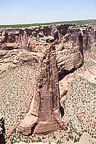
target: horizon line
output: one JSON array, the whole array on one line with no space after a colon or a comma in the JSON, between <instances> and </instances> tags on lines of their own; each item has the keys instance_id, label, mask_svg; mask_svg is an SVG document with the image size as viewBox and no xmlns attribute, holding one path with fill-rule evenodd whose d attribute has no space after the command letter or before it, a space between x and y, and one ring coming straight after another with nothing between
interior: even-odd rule
<instances>
[{"instance_id":1,"label":"horizon line","mask_svg":"<svg viewBox=\"0 0 96 144\"><path fill-rule=\"evenodd\" d=\"M62 22L60 23L66 22L70 22L83 21L85 20L86 21L96 20L96 18L91 18L93 19L79 19L75 20L77 19L71 20L64 20L56 21L52 22L54 21L46 22L38 22L34 23L36 22L32 23L20 23L6 24L0 24L0 26L5 25L16 25L29 24L30 25L31 24L35 25L33 24L47 24L54 23L58 23Z\"/></svg>"}]
</instances>

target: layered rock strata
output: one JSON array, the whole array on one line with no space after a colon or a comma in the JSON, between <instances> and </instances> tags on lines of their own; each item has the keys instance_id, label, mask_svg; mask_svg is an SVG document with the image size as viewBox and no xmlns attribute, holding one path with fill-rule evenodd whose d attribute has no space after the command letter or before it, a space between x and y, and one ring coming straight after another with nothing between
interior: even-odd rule
<instances>
[{"instance_id":1,"label":"layered rock strata","mask_svg":"<svg viewBox=\"0 0 96 144\"><path fill-rule=\"evenodd\" d=\"M63 25L57 25L41 26L26 28L19 29L21 28L13 29L15 28L0 29L0 50L7 50L20 49L25 49L29 51L30 52L44 52L44 43L45 45L48 41L48 37L52 37L56 42L55 46L56 48L56 53L58 69L59 74L64 74L67 72L65 71L70 71L73 69L77 68L83 63L83 59L82 54L83 56L83 50L91 50L92 45L95 37L95 30L91 27L93 26L84 26L78 27L74 25L70 25L66 24L67 25L61 24ZM0 57L3 57L3 55L0 55Z\"/></svg>"}]
</instances>

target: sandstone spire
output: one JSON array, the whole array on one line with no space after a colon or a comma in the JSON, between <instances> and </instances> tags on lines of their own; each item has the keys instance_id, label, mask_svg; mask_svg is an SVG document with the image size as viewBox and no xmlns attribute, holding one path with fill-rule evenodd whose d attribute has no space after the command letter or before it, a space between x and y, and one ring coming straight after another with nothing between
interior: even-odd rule
<instances>
[{"instance_id":1,"label":"sandstone spire","mask_svg":"<svg viewBox=\"0 0 96 144\"><path fill-rule=\"evenodd\" d=\"M29 112L28 113L25 118L21 123L18 128L18 130L24 134L28 135L29 134L33 131L36 133L43 133L59 129L61 127L63 127L64 129L65 126L63 122L60 117L60 95L59 91L58 74L56 59L55 46L54 44L48 44L47 47L44 57L42 59L39 64L36 76L36 85L35 94L32 101ZM49 41L50 43L50 40Z\"/></svg>"}]
</instances>

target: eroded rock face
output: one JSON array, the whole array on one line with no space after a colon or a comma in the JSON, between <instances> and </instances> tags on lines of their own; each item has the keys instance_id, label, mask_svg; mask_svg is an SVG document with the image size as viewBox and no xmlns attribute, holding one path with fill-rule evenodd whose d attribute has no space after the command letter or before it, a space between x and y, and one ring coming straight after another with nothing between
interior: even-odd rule
<instances>
[{"instance_id":1,"label":"eroded rock face","mask_svg":"<svg viewBox=\"0 0 96 144\"><path fill-rule=\"evenodd\" d=\"M94 27L92 26L84 26L86 27L82 27L80 28L83 38L83 49L85 50L89 50L90 52L92 47L93 47L95 40L95 34Z\"/></svg>"},{"instance_id":2,"label":"eroded rock face","mask_svg":"<svg viewBox=\"0 0 96 144\"><path fill-rule=\"evenodd\" d=\"M53 44L48 44L46 48L45 54L40 61L39 64L36 74L36 85L35 94L32 100L32 101L29 112L28 113L25 118L21 123L18 128L19 131L26 135L30 134L33 130L36 133L43 133L59 129L59 127L65 128L66 127L60 116L60 94L59 90L58 73L56 59L55 45ZM35 127L35 128L32 127L36 126Z\"/></svg>"},{"instance_id":3,"label":"eroded rock face","mask_svg":"<svg viewBox=\"0 0 96 144\"><path fill-rule=\"evenodd\" d=\"M67 31L67 34L62 38L60 43L58 44L56 48L57 50L57 58L58 70L59 74L66 74L66 73L79 67L83 62L83 37L81 33L80 29L72 26L70 26Z\"/></svg>"},{"instance_id":4,"label":"eroded rock face","mask_svg":"<svg viewBox=\"0 0 96 144\"><path fill-rule=\"evenodd\" d=\"M0 50L8 50L21 49L25 49L29 51L30 52L38 52L42 53L45 51L44 48L44 44L47 44L48 42L48 38L51 37L52 37L51 42L54 41L56 41L55 45L56 49L56 56L58 68L58 71L60 75L70 71L79 67L83 62L83 50L91 50L91 48L94 42L95 36L95 32L93 28L92 30L92 26L86 26L78 27L74 25L63 24L61 25L57 25L43 26L39 26L30 28L26 28L18 29L20 28L14 29L9 28L7 29L0 29Z\"/></svg>"}]
</instances>

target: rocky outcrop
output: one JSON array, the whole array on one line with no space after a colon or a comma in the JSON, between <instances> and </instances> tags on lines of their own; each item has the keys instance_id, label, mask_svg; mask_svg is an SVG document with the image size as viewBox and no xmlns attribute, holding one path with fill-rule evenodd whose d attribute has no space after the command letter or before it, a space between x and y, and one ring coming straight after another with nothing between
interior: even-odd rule
<instances>
[{"instance_id":1,"label":"rocky outcrop","mask_svg":"<svg viewBox=\"0 0 96 144\"><path fill-rule=\"evenodd\" d=\"M48 44L44 57L43 56L39 64L37 71L36 80L36 85L35 94L32 100L32 101L29 112L21 123L18 128L19 131L26 135L30 134L32 131L36 133L44 133L58 129L63 128L63 130L66 126L64 122L60 117L60 94L59 90L58 73L56 61L55 45L53 44Z\"/></svg>"}]
</instances>

